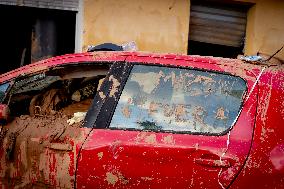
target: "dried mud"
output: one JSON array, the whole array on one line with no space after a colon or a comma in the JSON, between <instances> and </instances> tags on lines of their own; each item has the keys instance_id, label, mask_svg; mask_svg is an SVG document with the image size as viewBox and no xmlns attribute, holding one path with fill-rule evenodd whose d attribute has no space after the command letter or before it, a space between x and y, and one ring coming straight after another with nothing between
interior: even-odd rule
<instances>
[{"instance_id":1,"label":"dried mud","mask_svg":"<svg viewBox=\"0 0 284 189\"><path fill-rule=\"evenodd\" d=\"M49 105L44 106L44 114L28 115L24 115L15 118L1 129L1 142L2 150L0 147L0 185L5 188L33 188L40 184L46 186L56 186L66 188L73 188L74 182L75 165L76 159L76 145L82 143L87 133L86 129L80 129L82 122L76 123L70 125L66 122L76 112L86 112L93 100L87 99L83 101L74 103L58 111L49 111L54 108Z\"/></svg>"}]
</instances>

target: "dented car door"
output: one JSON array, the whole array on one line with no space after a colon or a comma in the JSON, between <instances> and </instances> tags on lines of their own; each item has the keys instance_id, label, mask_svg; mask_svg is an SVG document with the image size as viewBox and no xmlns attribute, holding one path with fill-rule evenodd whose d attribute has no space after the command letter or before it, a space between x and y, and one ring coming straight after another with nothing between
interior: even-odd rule
<instances>
[{"instance_id":1,"label":"dented car door","mask_svg":"<svg viewBox=\"0 0 284 189\"><path fill-rule=\"evenodd\" d=\"M168 65L156 64L163 60L155 59L153 64L148 60L139 57L134 59L129 58L128 62L133 62L119 75L115 75L115 71L107 76L106 87L99 92L102 98L98 102L105 101L99 113L94 110L94 114L99 114L98 118L94 123L94 127L83 146L80 154L76 179L78 188L90 188L99 186L101 188L186 188L190 187L199 188L224 188L229 186L240 171L245 162L250 150L254 125L257 100L257 91L256 76L241 68L234 69L230 66L211 65L204 61L201 66L194 61L170 60ZM91 110L87 114L92 115Z\"/></svg>"}]
</instances>

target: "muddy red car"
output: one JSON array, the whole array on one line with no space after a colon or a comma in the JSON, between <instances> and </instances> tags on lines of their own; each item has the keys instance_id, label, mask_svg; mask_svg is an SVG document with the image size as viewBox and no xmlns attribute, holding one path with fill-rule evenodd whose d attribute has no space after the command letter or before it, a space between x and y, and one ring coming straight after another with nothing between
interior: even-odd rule
<instances>
[{"instance_id":1,"label":"muddy red car","mask_svg":"<svg viewBox=\"0 0 284 189\"><path fill-rule=\"evenodd\" d=\"M1 124L0 147L0 183L2 188L284 188L284 66L265 62L252 63L234 59L164 54L151 54L135 52L89 52L89 53L66 55L49 59L25 66L0 76Z\"/></svg>"}]
</instances>

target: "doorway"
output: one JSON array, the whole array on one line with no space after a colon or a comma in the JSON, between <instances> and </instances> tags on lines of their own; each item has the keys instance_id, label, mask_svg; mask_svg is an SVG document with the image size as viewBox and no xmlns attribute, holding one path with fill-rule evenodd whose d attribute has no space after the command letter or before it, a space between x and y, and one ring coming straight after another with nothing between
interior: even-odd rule
<instances>
[{"instance_id":1,"label":"doorway","mask_svg":"<svg viewBox=\"0 0 284 189\"><path fill-rule=\"evenodd\" d=\"M212 56L221 57L236 58L238 54L243 54L244 45L246 28L247 14L250 4L244 3L231 3L229 4L223 1L205 0L192 0L191 3L189 36L188 47L188 54L195 55Z\"/></svg>"},{"instance_id":2,"label":"doorway","mask_svg":"<svg viewBox=\"0 0 284 189\"><path fill-rule=\"evenodd\" d=\"M34 62L44 58L74 52L75 44L75 33L76 11L69 11L39 8L35 8L19 6L0 5L0 13L1 27L0 34L1 38L0 53L1 61L0 74L4 73L17 68ZM34 44L33 38L36 37L40 39L46 38L47 34L51 37L44 43L40 41ZM37 51L37 59L33 59L33 49L41 49L41 51ZM51 50L48 50L44 47L47 47ZM51 29L50 25L54 26Z\"/></svg>"}]
</instances>

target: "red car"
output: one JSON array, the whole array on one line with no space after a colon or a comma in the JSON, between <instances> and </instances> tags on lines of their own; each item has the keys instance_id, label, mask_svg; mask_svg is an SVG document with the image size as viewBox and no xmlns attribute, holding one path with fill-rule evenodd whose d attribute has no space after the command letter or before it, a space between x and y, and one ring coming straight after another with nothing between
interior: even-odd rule
<instances>
[{"instance_id":1,"label":"red car","mask_svg":"<svg viewBox=\"0 0 284 189\"><path fill-rule=\"evenodd\" d=\"M284 188L284 66L268 63L252 63L234 59L164 54L151 54L135 52L90 52L81 54L66 55L49 59L25 66L0 76L1 123L0 148L0 183L3 188L215 188Z\"/></svg>"}]
</instances>

